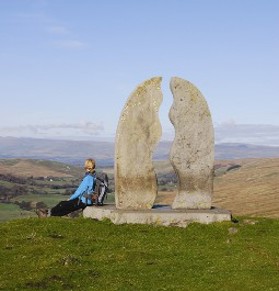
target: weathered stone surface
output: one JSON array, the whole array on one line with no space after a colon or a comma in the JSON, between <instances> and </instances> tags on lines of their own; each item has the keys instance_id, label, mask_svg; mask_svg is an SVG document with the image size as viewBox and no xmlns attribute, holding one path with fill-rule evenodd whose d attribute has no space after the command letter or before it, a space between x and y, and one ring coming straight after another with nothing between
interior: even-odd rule
<instances>
[{"instance_id":1,"label":"weathered stone surface","mask_svg":"<svg viewBox=\"0 0 279 291\"><path fill-rule=\"evenodd\" d=\"M210 209L213 189L214 142L214 131L210 112L206 101L199 90L195 86L189 82L179 78L175 77L171 79L170 87L174 97L174 101L170 110L169 115L170 119L174 126L175 130L175 136L170 155L170 160L177 175L178 179L178 184L177 193L172 206L173 209Z\"/></svg>"},{"instance_id":2,"label":"weathered stone surface","mask_svg":"<svg viewBox=\"0 0 279 291\"><path fill-rule=\"evenodd\" d=\"M151 209L157 195L157 183L152 160L153 151L161 136L161 125L158 116L159 107L162 101L161 82L161 77L156 77L141 83L130 96L122 111L117 128L115 146L115 193L116 207L119 209Z\"/></svg>"}]
</instances>

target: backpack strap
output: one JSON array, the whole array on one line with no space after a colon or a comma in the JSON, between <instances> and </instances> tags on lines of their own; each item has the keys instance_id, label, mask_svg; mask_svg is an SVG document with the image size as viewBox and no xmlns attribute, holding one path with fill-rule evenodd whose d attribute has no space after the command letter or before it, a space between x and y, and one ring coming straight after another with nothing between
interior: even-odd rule
<instances>
[{"instance_id":1,"label":"backpack strap","mask_svg":"<svg viewBox=\"0 0 279 291\"><path fill-rule=\"evenodd\" d=\"M91 175L93 179L92 192L90 193L82 193L84 194L80 195L86 199L86 205L90 205L92 204L88 204L88 200L91 200L93 204L94 194L94 189L96 185L95 181L96 179L96 175L94 172L93 174L91 173L88 174Z\"/></svg>"}]
</instances>

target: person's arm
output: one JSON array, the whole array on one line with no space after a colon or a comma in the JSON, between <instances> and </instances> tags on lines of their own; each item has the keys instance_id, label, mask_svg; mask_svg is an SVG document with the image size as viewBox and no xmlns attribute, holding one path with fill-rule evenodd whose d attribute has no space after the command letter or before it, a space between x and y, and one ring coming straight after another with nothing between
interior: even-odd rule
<instances>
[{"instance_id":1,"label":"person's arm","mask_svg":"<svg viewBox=\"0 0 279 291\"><path fill-rule=\"evenodd\" d=\"M69 199L70 200L72 200L79 197L88 190L89 186L88 180L89 182L89 177L87 176L85 177L84 178L79 186L76 190L71 196Z\"/></svg>"}]
</instances>

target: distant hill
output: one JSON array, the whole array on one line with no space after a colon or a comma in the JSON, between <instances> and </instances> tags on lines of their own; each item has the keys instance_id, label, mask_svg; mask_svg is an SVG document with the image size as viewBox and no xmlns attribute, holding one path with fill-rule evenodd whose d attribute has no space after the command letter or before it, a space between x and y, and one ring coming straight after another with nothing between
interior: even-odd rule
<instances>
[{"instance_id":1,"label":"distant hill","mask_svg":"<svg viewBox=\"0 0 279 291\"><path fill-rule=\"evenodd\" d=\"M27 177L33 176L34 177L43 177L47 176L60 177L80 177L84 170L78 167L66 164L60 162L44 160L19 159L0 159L0 174L4 175L11 174L16 176Z\"/></svg>"},{"instance_id":2,"label":"distant hill","mask_svg":"<svg viewBox=\"0 0 279 291\"><path fill-rule=\"evenodd\" d=\"M28 138L0 137L0 158L18 158L41 159L45 159L58 161L72 164L81 165L86 158L93 157L100 163L105 165L109 164L113 164L114 147L113 143L109 142L76 141L66 140L37 139Z\"/></svg>"},{"instance_id":3,"label":"distant hill","mask_svg":"<svg viewBox=\"0 0 279 291\"><path fill-rule=\"evenodd\" d=\"M215 147L215 160L226 159L236 159L257 158L273 158L279 157L279 147L254 145L246 144L228 143L224 143L226 144L217 144Z\"/></svg>"},{"instance_id":4,"label":"distant hill","mask_svg":"<svg viewBox=\"0 0 279 291\"><path fill-rule=\"evenodd\" d=\"M279 218L279 158L264 158L260 159L246 159L224 160L219 160L215 162L215 172L213 202L213 206L224 208L232 211L233 215L249 215ZM11 174L23 177L28 177L32 176L36 177L47 176L59 177L67 179L78 178L82 176L83 172L82 168L54 161L21 159L4 159L0 161L0 174ZM171 175L175 175L172 167L169 161L155 161L155 167L158 179L161 177L166 177ZM155 203L172 204L175 195L174 190L176 185L172 185L172 190L160 191ZM113 175L113 167L104 169L108 174Z\"/></svg>"},{"instance_id":5,"label":"distant hill","mask_svg":"<svg viewBox=\"0 0 279 291\"><path fill-rule=\"evenodd\" d=\"M215 177L214 182L214 194L213 201L214 205L230 210L236 215L242 215L265 216L279 218L279 158L266 158L264 159L253 159L233 160L233 164L241 166L239 167L231 167L222 175ZM231 163L232 161L224 161L221 163L226 164Z\"/></svg>"},{"instance_id":6,"label":"distant hill","mask_svg":"<svg viewBox=\"0 0 279 291\"><path fill-rule=\"evenodd\" d=\"M216 207L227 209L231 211L233 215L241 215L264 216L268 217L279 218L279 158L263 158L259 159L248 159L220 160L215 162L215 173L213 199L212 204ZM175 193L171 191L169 192L160 192L156 202L158 203L171 204L175 198ZM166 161L154 163L159 175L170 173L172 170L170 163Z\"/></svg>"},{"instance_id":7,"label":"distant hill","mask_svg":"<svg viewBox=\"0 0 279 291\"><path fill-rule=\"evenodd\" d=\"M19 158L44 159L53 160L78 165L82 164L84 159L90 157L94 157L97 161L99 165L106 166L113 165L114 155L114 142L86 141L58 140L44 139L24 138L4 137L0 137L0 158ZM217 144L215 148L215 159L225 159L260 158L279 157L279 147L275 147L230 143L232 144ZM168 159L172 142L168 141L161 141L158 145L154 153L154 160L164 160Z\"/></svg>"}]
</instances>

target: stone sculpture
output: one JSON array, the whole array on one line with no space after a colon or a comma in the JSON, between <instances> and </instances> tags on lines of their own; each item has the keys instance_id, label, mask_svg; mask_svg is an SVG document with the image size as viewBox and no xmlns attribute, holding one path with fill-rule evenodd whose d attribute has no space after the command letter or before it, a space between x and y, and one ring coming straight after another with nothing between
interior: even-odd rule
<instances>
[{"instance_id":1,"label":"stone sculpture","mask_svg":"<svg viewBox=\"0 0 279 291\"><path fill-rule=\"evenodd\" d=\"M210 209L211 205L213 186L214 147L214 134L212 121L210 112L206 101L199 90L195 86L189 82L179 78L175 77L171 79L170 86L173 95L174 101L169 113L169 117L175 129L175 137L172 146L170 156L170 160L178 178L177 193L172 206L173 209Z\"/></svg>"},{"instance_id":2,"label":"stone sculpture","mask_svg":"<svg viewBox=\"0 0 279 291\"><path fill-rule=\"evenodd\" d=\"M158 116L158 110L162 101L161 84L161 78L157 77L141 83L130 96L123 109L120 117L116 134L115 151L115 195L116 205L107 204L102 207L86 207L83 213L84 217L89 217L99 220L106 218L111 220L115 224L131 223L186 227L190 222L209 223L220 221L231 221L231 212L211 207L211 199L213 188L214 138L212 121L207 104L203 96L195 86L187 81L176 77L171 79L170 85L174 100L168 116L175 127L175 136L170 155L170 160L178 178L178 190L172 208L168 205L161 205L157 207L152 207L157 194L157 183L152 161L152 153L161 135L161 127Z\"/></svg>"},{"instance_id":3,"label":"stone sculpture","mask_svg":"<svg viewBox=\"0 0 279 291\"><path fill-rule=\"evenodd\" d=\"M151 209L157 195L157 182L152 161L152 155L155 147L161 136L161 125L158 116L158 111L162 101L161 82L161 77L155 77L140 84L128 99L122 111L117 128L115 146L115 200L117 209Z\"/></svg>"}]
</instances>

